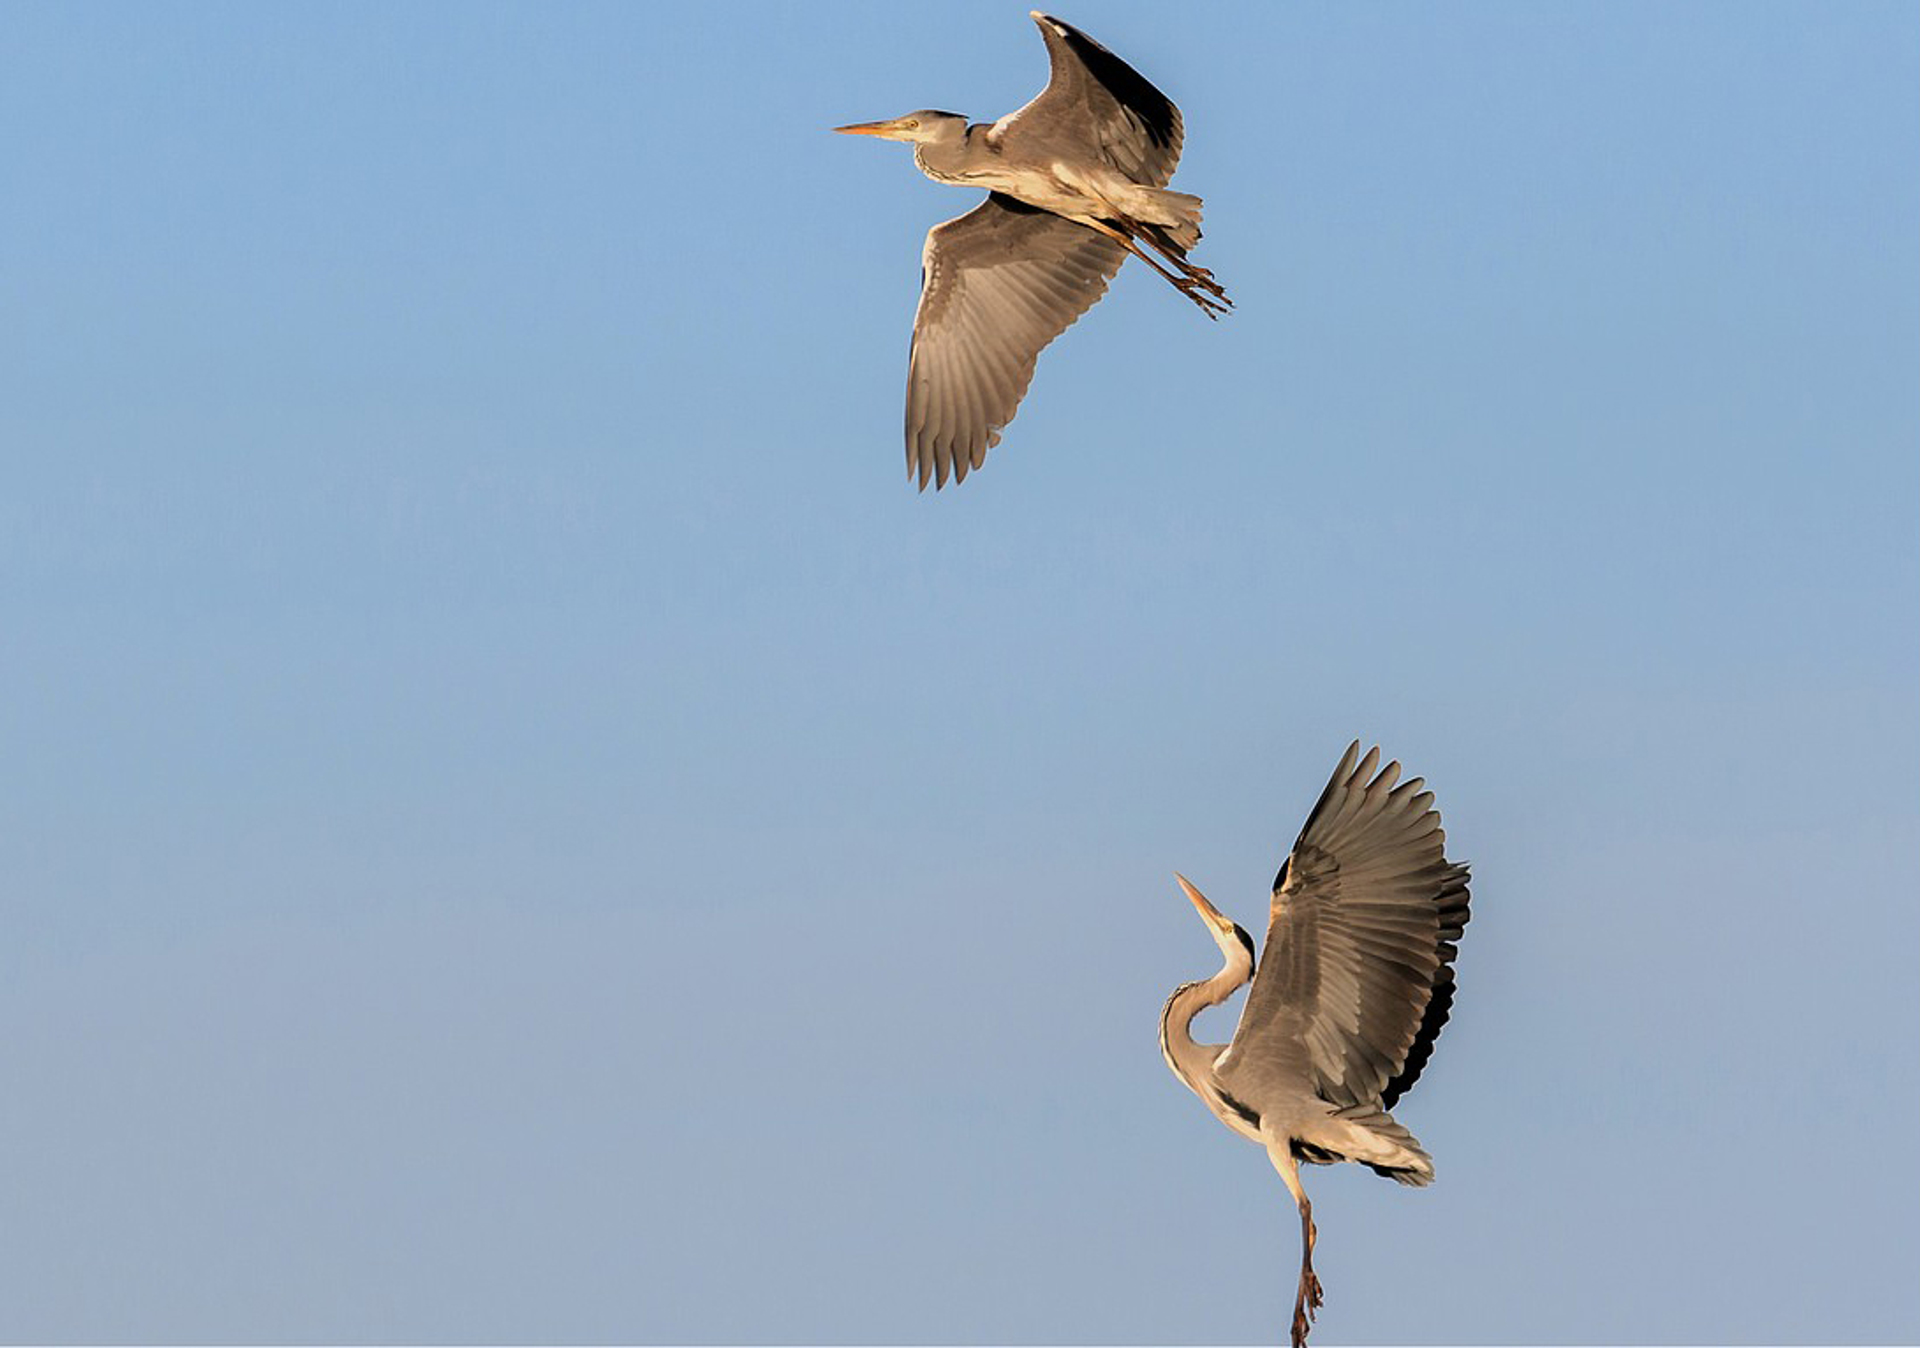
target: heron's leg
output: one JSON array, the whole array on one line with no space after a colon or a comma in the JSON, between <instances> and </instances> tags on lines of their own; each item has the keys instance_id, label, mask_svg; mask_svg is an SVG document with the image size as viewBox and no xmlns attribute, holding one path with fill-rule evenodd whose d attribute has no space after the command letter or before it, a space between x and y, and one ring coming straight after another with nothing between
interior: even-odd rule
<instances>
[{"instance_id":1,"label":"heron's leg","mask_svg":"<svg viewBox=\"0 0 1920 1348\"><path fill-rule=\"evenodd\" d=\"M1323 1305L1322 1287L1311 1265L1312 1254L1317 1242L1317 1228L1312 1219L1310 1201L1303 1197L1300 1206L1303 1229L1302 1295L1306 1301L1309 1317Z\"/></svg>"},{"instance_id":2,"label":"heron's leg","mask_svg":"<svg viewBox=\"0 0 1920 1348\"><path fill-rule=\"evenodd\" d=\"M1143 239L1157 252L1181 271L1185 277L1231 307L1232 303L1209 269L1189 261L1184 250L1172 244L1160 228L1135 226L1137 237Z\"/></svg>"},{"instance_id":3,"label":"heron's leg","mask_svg":"<svg viewBox=\"0 0 1920 1348\"><path fill-rule=\"evenodd\" d=\"M1312 1255L1317 1239L1317 1231L1311 1215L1311 1204L1304 1191L1288 1138L1270 1138L1267 1145L1269 1157L1295 1201L1302 1220L1302 1263L1291 1327L1292 1348L1305 1348L1314 1313L1323 1305L1322 1287L1312 1268Z\"/></svg>"},{"instance_id":4,"label":"heron's leg","mask_svg":"<svg viewBox=\"0 0 1920 1348\"><path fill-rule=\"evenodd\" d=\"M1132 239L1143 240L1177 270L1177 274L1170 272L1164 267L1155 267L1180 290L1212 317L1232 309L1233 303L1222 286L1215 280L1210 270L1193 263L1179 250L1170 246L1160 237L1158 230L1145 228L1132 221L1124 221ZM1135 255L1152 262L1135 247Z\"/></svg>"},{"instance_id":5,"label":"heron's leg","mask_svg":"<svg viewBox=\"0 0 1920 1348\"><path fill-rule=\"evenodd\" d=\"M1177 287L1186 290L1186 278L1165 266L1141 250L1134 237L1102 221L1089 219L1081 221L1118 243L1132 255L1140 260Z\"/></svg>"},{"instance_id":6,"label":"heron's leg","mask_svg":"<svg viewBox=\"0 0 1920 1348\"><path fill-rule=\"evenodd\" d=\"M1170 270L1140 248L1133 238L1103 221L1082 218L1085 224L1120 244L1128 253L1142 261L1181 291L1210 317L1215 319L1232 308L1230 299L1224 305L1218 301L1225 299L1224 291L1212 283L1209 272L1204 283ZM1181 267L1191 270L1191 266L1182 262ZM1212 292L1202 294L1198 286Z\"/></svg>"},{"instance_id":7,"label":"heron's leg","mask_svg":"<svg viewBox=\"0 0 1920 1348\"><path fill-rule=\"evenodd\" d=\"M1223 302L1228 310L1234 306L1224 288L1215 279L1210 270L1190 261L1186 249L1172 241L1163 228L1157 225L1144 225L1123 215L1118 217L1124 227L1134 238L1144 242L1177 270L1183 278L1177 285L1192 298L1199 291L1204 291L1213 298Z\"/></svg>"}]
</instances>

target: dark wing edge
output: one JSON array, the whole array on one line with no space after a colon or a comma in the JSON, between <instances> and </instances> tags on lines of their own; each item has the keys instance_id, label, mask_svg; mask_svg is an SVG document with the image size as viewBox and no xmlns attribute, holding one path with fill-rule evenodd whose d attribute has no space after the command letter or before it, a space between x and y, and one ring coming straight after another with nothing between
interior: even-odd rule
<instances>
[{"instance_id":1,"label":"dark wing edge","mask_svg":"<svg viewBox=\"0 0 1920 1348\"><path fill-rule=\"evenodd\" d=\"M931 479L937 489L982 465L987 449L997 444L1030 385L1039 353L1098 300L1126 256L1120 246L1090 229L994 192L978 207L929 231L923 258L923 288L914 323L905 414L907 470L923 491Z\"/></svg>"},{"instance_id":2,"label":"dark wing edge","mask_svg":"<svg viewBox=\"0 0 1920 1348\"><path fill-rule=\"evenodd\" d=\"M1440 962L1435 972L1431 993L1418 1030L1401 1069L1382 1087L1381 1106L1389 1110L1417 1082L1450 1015L1457 983L1453 966L1459 942L1469 918L1469 868L1464 862L1452 864L1448 889L1435 899L1441 910L1441 941L1438 947Z\"/></svg>"},{"instance_id":3,"label":"dark wing edge","mask_svg":"<svg viewBox=\"0 0 1920 1348\"><path fill-rule=\"evenodd\" d=\"M1315 804L1287 856L1283 861L1272 886L1273 900L1270 921L1278 916L1280 895L1285 888L1295 854L1327 810L1336 790L1340 789L1355 775L1354 768L1359 755L1359 742L1357 738L1350 744Z\"/></svg>"},{"instance_id":4,"label":"dark wing edge","mask_svg":"<svg viewBox=\"0 0 1920 1348\"><path fill-rule=\"evenodd\" d=\"M1177 158L1183 141L1183 118L1177 107L1167 96L1131 66L1089 35L1057 18L1042 16L1038 22L1053 55L1056 41L1081 62L1087 73L1124 109L1136 117L1150 142L1158 149Z\"/></svg>"},{"instance_id":5,"label":"dark wing edge","mask_svg":"<svg viewBox=\"0 0 1920 1348\"><path fill-rule=\"evenodd\" d=\"M1034 18L1050 53L1050 83L1023 108L996 123L997 134L1046 138L1051 153L1060 126L1073 125L1080 110L1091 116L1097 143L1089 146L1134 180L1160 188L1171 178L1180 156L1184 134L1183 118L1177 106L1146 78L1097 41L1068 23L1035 11Z\"/></svg>"},{"instance_id":6,"label":"dark wing edge","mask_svg":"<svg viewBox=\"0 0 1920 1348\"><path fill-rule=\"evenodd\" d=\"M1341 1107L1372 1103L1388 1109L1417 1081L1450 1014L1456 984L1452 964L1469 915L1468 868L1444 857L1445 833L1420 778L1400 783L1397 762L1378 770L1378 748L1361 757L1357 740L1347 749L1278 874L1261 972L1269 977L1264 989L1257 977L1233 1049L1245 1071L1259 1055L1263 1032L1292 1034L1305 1042L1321 1098Z\"/></svg>"}]
</instances>

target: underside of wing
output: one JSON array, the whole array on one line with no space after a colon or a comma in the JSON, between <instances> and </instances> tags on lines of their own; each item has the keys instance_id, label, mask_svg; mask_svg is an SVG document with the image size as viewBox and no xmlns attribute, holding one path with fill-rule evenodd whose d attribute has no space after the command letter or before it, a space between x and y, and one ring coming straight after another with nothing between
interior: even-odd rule
<instances>
[{"instance_id":1,"label":"underside of wing","mask_svg":"<svg viewBox=\"0 0 1920 1348\"><path fill-rule=\"evenodd\" d=\"M1265 950L1238 1030L1222 1065L1226 1080L1273 1071L1278 1063L1304 1066L1319 1097L1336 1106L1391 1105L1417 1078L1447 1017L1453 997L1453 959L1469 916L1467 867L1447 860L1440 817L1420 778L1400 783L1397 762L1376 772L1378 749L1360 757L1356 741L1335 771L1276 880Z\"/></svg>"},{"instance_id":2,"label":"underside of wing","mask_svg":"<svg viewBox=\"0 0 1920 1348\"><path fill-rule=\"evenodd\" d=\"M1038 15L1035 19L1048 48L1051 74L1047 87L1030 102L995 125L994 134L1012 154L1033 159L1098 155L1133 181L1158 188L1167 184L1178 162L1183 140L1183 120L1177 107L1161 91L1104 46L1072 26L1050 16Z\"/></svg>"},{"instance_id":3,"label":"underside of wing","mask_svg":"<svg viewBox=\"0 0 1920 1348\"><path fill-rule=\"evenodd\" d=\"M924 257L923 290L914 325L905 425L908 470L924 489L930 478L940 487L980 466L1027 391L1039 352L1099 299L1126 255L1118 245L1085 227L996 193L969 213L934 228L928 235Z\"/></svg>"}]
</instances>

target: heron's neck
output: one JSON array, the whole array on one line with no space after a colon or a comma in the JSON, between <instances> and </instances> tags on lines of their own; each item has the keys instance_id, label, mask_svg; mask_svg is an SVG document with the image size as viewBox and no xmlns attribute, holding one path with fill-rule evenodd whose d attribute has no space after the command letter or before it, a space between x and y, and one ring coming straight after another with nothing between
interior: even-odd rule
<instances>
[{"instance_id":1,"label":"heron's neck","mask_svg":"<svg viewBox=\"0 0 1920 1348\"><path fill-rule=\"evenodd\" d=\"M965 182L967 169L975 157L974 146L985 133L983 127L969 127L944 135L941 139L916 143L914 147L915 163L925 175L937 181L950 182Z\"/></svg>"},{"instance_id":2,"label":"heron's neck","mask_svg":"<svg viewBox=\"0 0 1920 1348\"><path fill-rule=\"evenodd\" d=\"M1230 961L1220 972L1208 979L1183 985L1172 994L1165 1005L1161 1029L1161 1044L1165 1058L1176 1075L1199 1095L1205 1096L1198 1083L1202 1071L1211 1067L1221 1046L1197 1044L1191 1033L1191 1023L1200 1011L1224 1002L1250 978L1251 970L1244 961Z\"/></svg>"}]
</instances>

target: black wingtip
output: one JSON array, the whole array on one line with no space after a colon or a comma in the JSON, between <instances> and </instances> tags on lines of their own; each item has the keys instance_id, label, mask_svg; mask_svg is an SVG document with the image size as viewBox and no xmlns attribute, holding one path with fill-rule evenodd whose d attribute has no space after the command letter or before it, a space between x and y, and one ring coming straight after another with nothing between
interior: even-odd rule
<instances>
[{"instance_id":1,"label":"black wingtip","mask_svg":"<svg viewBox=\"0 0 1920 1348\"><path fill-rule=\"evenodd\" d=\"M1335 790L1352 777L1358 760L1361 740L1355 738L1346 749L1302 827L1294 845L1297 849L1300 841L1308 835L1328 805ZM1276 894L1284 887L1291 859L1291 851L1276 876L1273 889ZM1377 757L1378 746L1370 752Z\"/></svg>"},{"instance_id":2,"label":"black wingtip","mask_svg":"<svg viewBox=\"0 0 1920 1348\"><path fill-rule=\"evenodd\" d=\"M1035 10L1030 12L1036 23L1058 35L1089 72L1119 103L1137 116L1152 142L1163 149L1174 144L1180 133L1180 115L1170 99L1142 75L1097 41L1068 23Z\"/></svg>"}]
</instances>

